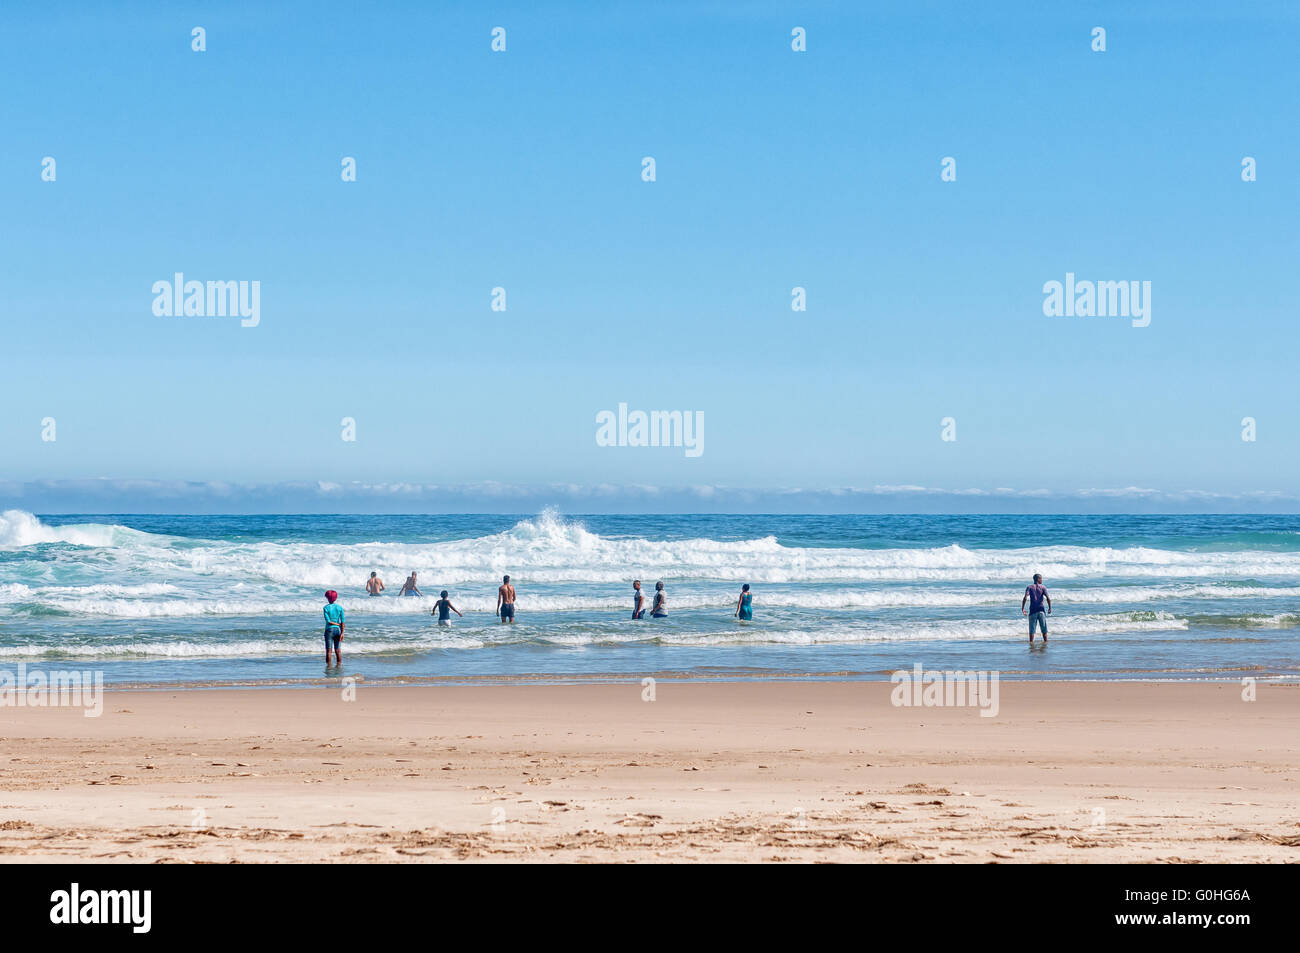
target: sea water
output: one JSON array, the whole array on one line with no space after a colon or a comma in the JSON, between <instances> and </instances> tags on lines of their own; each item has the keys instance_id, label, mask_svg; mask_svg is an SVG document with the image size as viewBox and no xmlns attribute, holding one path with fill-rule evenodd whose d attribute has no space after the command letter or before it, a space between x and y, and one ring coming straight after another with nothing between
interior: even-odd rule
<instances>
[{"instance_id":1,"label":"sea water","mask_svg":"<svg viewBox=\"0 0 1300 953\"><path fill-rule=\"evenodd\" d=\"M100 670L107 682L143 684L312 683L327 675L323 660L323 591L335 588L348 615L342 674L373 680L593 679L683 675L696 678L883 677L919 662L927 668L1001 671L1003 679L1189 679L1294 678L1300 676L1300 516L853 516L685 515L669 516L497 515L329 516L39 516L11 509L0 516L0 669L17 665ZM1021 599L1034 572L1042 573L1053 602L1048 649L1029 650ZM632 581L639 578L649 599L662 579L670 610L667 619L632 621ZM495 617L496 590L506 572L518 590L517 623L503 626ZM466 617L439 628L429 611L443 588ZM733 612L743 582L753 587L754 621L740 623ZM387 594L368 598L363 586L372 570L387 582ZM425 598L396 595L412 570Z\"/></svg>"}]
</instances>

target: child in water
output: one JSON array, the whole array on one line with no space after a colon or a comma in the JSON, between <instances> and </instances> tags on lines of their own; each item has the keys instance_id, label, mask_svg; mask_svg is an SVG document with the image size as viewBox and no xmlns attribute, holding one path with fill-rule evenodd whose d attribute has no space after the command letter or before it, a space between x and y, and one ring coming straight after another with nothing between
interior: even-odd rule
<instances>
[{"instance_id":1,"label":"child in water","mask_svg":"<svg viewBox=\"0 0 1300 953\"><path fill-rule=\"evenodd\" d=\"M341 658L340 645L345 625L345 614L343 609L340 605L336 604L337 594L336 590L330 590L325 593L327 603L323 609L325 624L324 634L326 667L330 669L330 660L331 642L336 660L336 665L341 666Z\"/></svg>"},{"instance_id":2,"label":"child in water","mask_svg":"<svg viewBox=\"0 0 1300 953\"><path fill-rule=\"evenodd\" d=\"M435 602L430 615L437 615L439 626L449 626L449 612L455 612L459 617L463 618L463 614L450 603L447 590L442 590L440 594L440 598Z\"/></svg>"}]
</instances>

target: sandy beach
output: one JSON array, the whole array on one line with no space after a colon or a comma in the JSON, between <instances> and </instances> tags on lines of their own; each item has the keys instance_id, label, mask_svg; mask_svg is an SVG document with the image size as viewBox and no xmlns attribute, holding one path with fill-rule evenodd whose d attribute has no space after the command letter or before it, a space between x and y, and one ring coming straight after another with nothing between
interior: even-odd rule
<instances>
[{"instance_id":1,"label":"sandy beach","mask_svg":"<svg viewBox=\"0 0 1300 953\"><path fill-rule=\"evenodd\" d=\"M1300 826L1294 812L1300 771L1300 687L1261 685L1252 703L1232 684L1002 683L999 716L985 719L975 708L894 708L888 682L685 682L659 680L654 701L643 701L641 684L356 687L356 700L344 701L339 688L109 691L100 718L86 718L80 709L1 708L4 764L0 782L0 860L142 862L681 861L904 862L1284 862L1300 860Z\"/></svg>"}]
</instances>

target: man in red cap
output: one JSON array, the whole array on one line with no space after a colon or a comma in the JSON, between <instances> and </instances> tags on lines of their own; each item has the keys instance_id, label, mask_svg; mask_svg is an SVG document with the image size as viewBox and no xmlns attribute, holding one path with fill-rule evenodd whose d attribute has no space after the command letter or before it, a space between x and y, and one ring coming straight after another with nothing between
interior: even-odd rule
<instances>
[{"instance_id":1,"label":"man in red cap","mask_svg":"<svg viewBox=\"0 0 1300 953\"><path fill-rule=\"evenodd\" d=\"M324 638L325 642L325 659L327 670L330 666L330 652L332 643L337 666L341 666L341 658L340 645L345 625L343 608L336 603L338 593L334 590L330 590L325 593L327 604L323 609L325 622Z\"/></svg>"}]
</instances>

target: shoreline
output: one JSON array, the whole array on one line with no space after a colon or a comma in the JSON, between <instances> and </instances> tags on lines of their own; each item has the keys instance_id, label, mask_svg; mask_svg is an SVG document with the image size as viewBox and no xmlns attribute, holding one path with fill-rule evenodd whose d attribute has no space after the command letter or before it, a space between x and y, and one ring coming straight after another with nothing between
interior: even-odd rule
<instances>
[{"instance_id":1,"label":"shoreline","mask_svg":"<svg viewBox=\"0 0 1300 953\"><path fill-rule=\"evenodd\" d=\"M557 686L610 685L638 684L645 678L680 684L777 684L800 683L823 684L890 684L894 671L836 672L693 673L675 670L636 673L526 673L495 675L405 675L369 677L361 673L308 676L296 679L279 678L255 679L211 679L104 682L102 687L105 694L143 692L306 690L336 687L351 679L357 684L377 688ZM1262 674L1243 669L1239 674L1140 673L1044 676L1041 672L997 670L998 680L1010 684L1107 684L1178 685L1185 684L1240 685L1244 677L1269 686L1300 686L1300 674ZM14 672L21 663L29 673L35 671L94 672L92 666L60 668L24 662L0 666L0 674ZM0 700L0 710L17 705ZM1 700L8 686L0 686ZM936 667L925 671L942 671Z\"/></svg>"},{"instance_id":2,"label":"shoreline","mask_svg":"<svg viewBox=\"0 0 1300 953\"><path fill-rule=\"evenodd\" d=\"M98 719L71 708L0 708L0 726L12 752L0 781L0 861L216 862L606 861L1093 862L1294 862L1300 859L1300 827L1294 816L1294 789L1300 777L1300 690L1261 682L1254 702L1232 683L1006 682L995 718L970 707L894 707L887 681L692 682L663 679L649 702L640 683L564 685L357 685L353 702L336 688L112 691Z\"/></svg>"}]
</instances>

